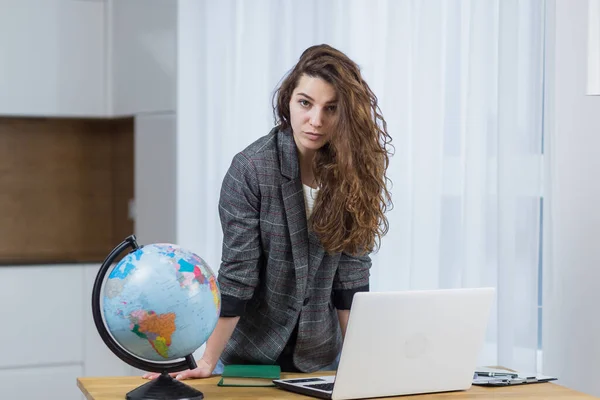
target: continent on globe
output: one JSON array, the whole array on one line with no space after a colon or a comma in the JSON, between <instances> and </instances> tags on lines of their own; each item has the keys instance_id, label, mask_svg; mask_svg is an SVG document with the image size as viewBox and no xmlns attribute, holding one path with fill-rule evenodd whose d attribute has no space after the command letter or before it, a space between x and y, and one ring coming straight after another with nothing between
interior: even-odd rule
<instances>
[{"instance_id":1,"label":"continent on globe","mask_svg":"<svg viewBox=\"0 0 600 400\"><path fill-rule=\"evenodd\" d=\"M196 265L182 258L177 261L175 265L176 271L179 273L178 278L180 282L180 286L183 288L188 288L196 282L202 285L207 284L206 280L206 276L209 275L209 279L208 284L213 296L213 300L217 308L220 309L220 296L215 277L211 274L207 274L202 271L199 265ZM202 263L201 259L197 257L198 264Z\"/></svg>"},{"instance_id":2,"label":"continent on globe","mask_svg":"<svg viewBox=\"0 0 600 400\"><path fill-rule=\"evenodd\" d=\"M200 284L205 284L205 280L201 270L200 270L199 266L195 265L184 259L179 259L175 264L176 269L180 275L180 284L182 288L186 288L192 286L196 280Z\"/></svg>"},{"instance_id":3,"label":"continent on globe","mask_svg":"<svg viewBox=\"0 0 600 400\"><path fill-rule=\"evenodd\" d=\"M213 296L213 300L218 310L220 310L220 293L218 288L216 279L212 274L209 278L209 283L211 291Z\"/></svg>"},{"instance_id":4,"label":"continent on globe","mask_svg":"<svg viewBox=\"0 0 600 400\"><path fill-rule=\"evenodd\" d=\"M163 357L168 359L168 350L171 343L171 335L176 331L175 318L175 313L156 314L154 311L136 310L131 313L129 317L131 323L130 327L132 332L144 339L147 339L157 353Z\"/></svg>"}]
</instances>

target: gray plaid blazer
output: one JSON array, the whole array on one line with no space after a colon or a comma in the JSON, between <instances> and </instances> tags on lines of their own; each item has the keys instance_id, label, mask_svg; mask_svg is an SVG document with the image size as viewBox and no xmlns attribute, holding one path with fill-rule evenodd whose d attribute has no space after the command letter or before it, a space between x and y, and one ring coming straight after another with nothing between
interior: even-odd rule
<instances>
[{"instance_id":1,"label":"gray plaid blazer","mask_svg":"<svg viewBox=\"0 0 600 400\"><path fill-rule=\"evenodd\" d=\"M221 263L218 278L222 299L222 316L242 316L221 357L224 364L241 363L274 364L297 324L298 329L293 358L295 366L302 371L311 372L332 364L341 349L341 335L336 309L349 309L353 292L368 290L371 261L369 256L355 257L343 253L327 254L314 233L308 231L305 204L296 147L291 131L280 131L275 127L268 135L261 138L236 155L223 181L220 195L219 210L224 237Z\"/></svg>"}]
</instances>

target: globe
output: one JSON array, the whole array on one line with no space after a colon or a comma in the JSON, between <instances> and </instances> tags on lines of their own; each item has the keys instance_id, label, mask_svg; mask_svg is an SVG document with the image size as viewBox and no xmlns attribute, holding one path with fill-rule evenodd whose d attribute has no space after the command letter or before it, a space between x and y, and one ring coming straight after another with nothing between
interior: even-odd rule
<instances>
[{"instance_id":1,"label":"globe","mask_svg":"<svg viewBox=\"0 0 600 400\"><path fill-rule=\"evenodd\" d=\"M136 238L132 235L112 251L102 265L97 275L92 296L92 310L97 329L105 344L122 360L139 369L162 373L161 377L149 387L139 387L128 394L127 399L155 398L147 395L148 390L156 392L156 385L160 386L167 396L158 398L203 398L202 394L189 386L187 392L184 384L171 378L167 373L197 367L192 354L206 342L216 326L220 313L221 297L215 274L204 260L193 252L171 243L157 243L141 246L137 244ZM129 247L129 252L115 264L114 260ZM183 393L181 397L177 397L178 390Z\"/></svg>"}]
</instances>

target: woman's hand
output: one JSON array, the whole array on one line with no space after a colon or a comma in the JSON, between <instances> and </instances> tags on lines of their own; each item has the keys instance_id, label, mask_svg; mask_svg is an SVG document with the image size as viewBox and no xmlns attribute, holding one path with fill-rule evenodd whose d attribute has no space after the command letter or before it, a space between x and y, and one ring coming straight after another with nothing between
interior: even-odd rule
<instances>
[{"instance_id":1,"label":"woman's hand","mask_svg":"<svg viewBox=\"0 0 600 400\"><path fill-rule=\"evenodd\" d=\"M197 363L197 368L174 373L170 373L170 376L178 380L192 379L201 378L206 378L211 376L215 366L211 364L202 358ZM143 375L143 379L156 379L161 373L147 373Z\"/></svg>"}]
</instances>

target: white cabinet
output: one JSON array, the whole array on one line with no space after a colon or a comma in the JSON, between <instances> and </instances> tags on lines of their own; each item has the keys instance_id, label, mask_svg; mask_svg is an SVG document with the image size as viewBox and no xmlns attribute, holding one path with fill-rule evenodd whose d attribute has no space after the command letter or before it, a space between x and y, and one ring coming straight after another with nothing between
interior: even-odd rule
<instances>
[{"instance_id":1,"label":"white cabinet","mask_svg":"<svg viewBox=\"0 0 600 400\"><path fill-rule=\"evenodd\" d=\"M65 265L13 266L0 266L0 341L3 345L0 360L0 399L22 399L26 387L28 398L42 398L50 400L80 400L82 396L76 385L76 378L84 376L121 376L139 373L116 357L103 343L94 325L91 310L91 293L99 265L70 264ZM37 383L32 387L31 382Z\"/></svg>"},{"instance_id":2,"label":"white cabinet","mask_svg":"<svg viewBox=\"0 0 600 400\"><path fill-rule=\"evenodd\" d=\"M83 337L82 316L85 310L82 301L83 272L79 266L40 266L0 267L0 321L8 322L8 326L0 325L0 343L5 343L0 360L0 369L11 367L24 367L34 365L65 364L79 364L83 358Z\"/></svg>"},{"instance_id":3,"label":"white cabinet","mask_svg":"<svg viewBox=\"0 0 600 400\"><path fill-rule=\"evenodd\" d=\"M0 5L0 115L61 116L97 116L106 114L106 89L105 24L104 11L107 4L97 1L49 0L1 0Z\"/></svg>"},{"instance_id":4,"label":"white cabinet","mask_svg":"<svg viewBox=\"0 0 600 400\"><path fill-rule=\"evenodd\" d=\"M111 91L112 104L111 111L112 115L130 115L170 111L175 111L176 85L176 58L177 0L109 0L110 22L107 29L112 37L109 55L112 68Z\"/></svg>"},{"instance_id":5,"label":"white cabinet","mask_svg":"<svg viewBox=\"0 0 600 400\"><path fill-rule=\"evenodd\" d=\"M55 366L45 366L29 369L8 369L0 370L0 383L2 383L2 388L0 392L3 399L33 399L56 400L82 400L83 396L76 383L76 377L82 376L82 369L81 365L64 365L60 364Z\"/></svg>"},{"instance_id":6,"label":"white cabinet","mask_svg":"<svg viewBox=\"0 0 600 400\"><path fill-rule=\"evenodd\" d=\"M177 0L0 0L0 116L23 116L108 117L151 113L174 112L176 101L176 60Z\"/></svg>"}]
</instances>

